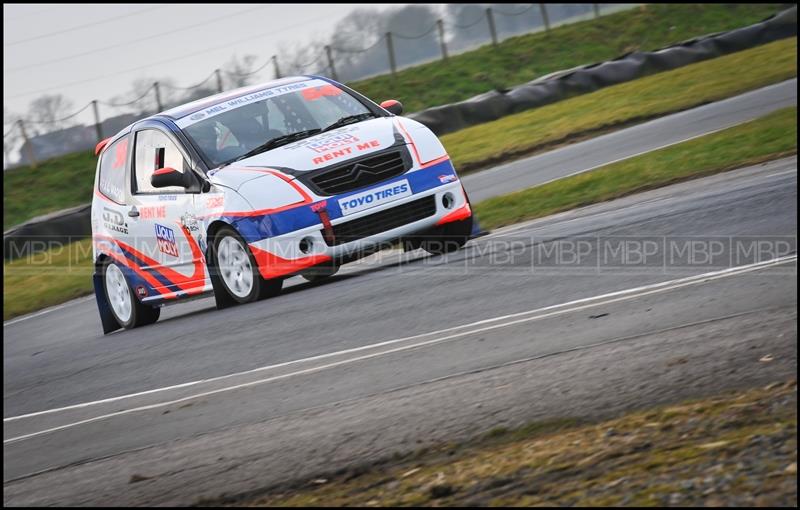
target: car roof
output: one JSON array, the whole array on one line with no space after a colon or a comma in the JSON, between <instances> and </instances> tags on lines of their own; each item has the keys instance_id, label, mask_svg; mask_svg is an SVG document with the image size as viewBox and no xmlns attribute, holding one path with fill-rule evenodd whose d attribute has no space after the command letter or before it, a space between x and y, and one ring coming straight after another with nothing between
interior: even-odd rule
<instances>
[{"instance_id":1,"label":"car roof","mask_svg":"<svg viewBox=\"0 0 800 510\"><path fill-rule=\"evenodd\" d=\"M97 155L105 151L107 147L123 136L129 133L134 126L149 120L157 120L166 118L175 121L215 104L266 89L313 79L331 80L320 76L308 75L294 76L277 79L255 85L243 87L209 96L160 112L138 120L123 128L112 136L101 141L96 148Z\"/></svg>"},{"instance_id":2,"label":"car roof","mask_svg":"<svg viewBox=\"0 0 800 510\"><path fill-rule=\"evenodd\" d=\"M243 87L199 99L170 109L150 117L162 116L177 120L218 103L229 100L255 92L274 87L303 81L314 78L316 76L294 76L274 80L255 85Z\"/></svg>"}]
</instances>

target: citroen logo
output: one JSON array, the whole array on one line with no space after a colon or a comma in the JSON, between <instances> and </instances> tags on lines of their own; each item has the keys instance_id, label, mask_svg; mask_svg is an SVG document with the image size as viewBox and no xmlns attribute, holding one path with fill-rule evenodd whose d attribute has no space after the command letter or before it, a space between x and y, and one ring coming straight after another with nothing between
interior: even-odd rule
<instances>
[{"instance_id":1,"label":"citroen logo","mask_svg":"<svg viewBox=\"0 0 800 510\"><path fill-rule=\"evenodd\" d=\"M371 172L371 168L366 166L359 163L356 163L352 168L350 172L350 173L353 177L358 178L362 172Z\"/></svg>"}]
</instances>

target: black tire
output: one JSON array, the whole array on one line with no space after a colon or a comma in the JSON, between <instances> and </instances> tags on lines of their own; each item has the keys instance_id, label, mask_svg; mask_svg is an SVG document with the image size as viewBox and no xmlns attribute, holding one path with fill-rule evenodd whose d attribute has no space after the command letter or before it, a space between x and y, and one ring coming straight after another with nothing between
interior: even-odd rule
<instances>
[{"instance_id":1,"label":"black tire","mask_svg":"<svg viewBox=\"0 0 800 510\"><path fill-rule=\"evenodd\" d=\"M283 279L274 279L266 280L261 277L256 261L246 242L232 227L224 226L218 230L209 246L209 263L212 283L214 290L217 307L221 309L236 304L252 302L279 294L281 290ZM240 245L247 257L251 274L252 283L248 292L244 293L244 287L240 289L232 288L230 282L230 275L226 275L230 267L220 267L220 246L227 237L231 237Z\"/></svg>"},{"instance_id":2,"label":"black tire","mask_svg":"<svg viewBox=\"0 0 800 510\"><path fill-rule=\"evenodd\" d=\"M326 279L332 276L338 272L340 265L332 261L329 261L324 263L313 266L301 272L300 275L309 282L315 283Z\"/></svg>"},{"instance_id":3,"label":"black tire","mask_svg":"<svg viewBox=\"0 0 800 510\"><path fill-rule=\"evenodd\" d=\"M101 272L103 287L109 310L117 323L123 328L130 329L154 323L160 318L160 307L154 307L141 303L133 291L127 279L117 263L110 259L106 259L103 264ZM119 270L126 289L123 291L118 288L117 291L121 292L126 292L130 301L130 314L126 321L120 314L112 302L115 291L109 288L110 283L107 276L110 266L116 267L110 271Z\"/></svg>"},{"instance_id":4,"label":"black tire","mask_svg":"<svg viewBox=\"0 0 800 510\"><path fill-rule=\"evenodd\" d=\"M466 219L446 224L421 237L420 247L426 251L434 255L439 255L456 251L462 248L470 238L472 230L473 220L472 216Z\"/></svg>"}]
</instances>

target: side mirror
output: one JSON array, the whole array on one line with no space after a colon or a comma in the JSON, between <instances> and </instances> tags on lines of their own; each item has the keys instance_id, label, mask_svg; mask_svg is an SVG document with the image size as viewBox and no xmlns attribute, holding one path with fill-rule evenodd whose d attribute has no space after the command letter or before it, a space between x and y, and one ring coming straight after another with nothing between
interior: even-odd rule
<instances>
[{"instance_id":1,"label":"side mirror","mask_svg":"<svg viewBox=\"0 0 800 510\"><path fill-rule=\"evenodd\" d=\"M396 100L389 99L391 100L386 100L380 103L380 106L395 115L400 115L403 111L403 107L402 103Z\"/></svg>"},{"instance_id":2,"label":"side mirror","mask_svg":"<svg viewBox=\"0 0 800 510\"><path fill-rule=\"evenodd\" d=\"M194 182L190 172L180 172L171 167L165 167L155 171L151 177L151 183L153 187L158 188L177 186L187 188L192 186Z\"/></svg>"}]
</instances>

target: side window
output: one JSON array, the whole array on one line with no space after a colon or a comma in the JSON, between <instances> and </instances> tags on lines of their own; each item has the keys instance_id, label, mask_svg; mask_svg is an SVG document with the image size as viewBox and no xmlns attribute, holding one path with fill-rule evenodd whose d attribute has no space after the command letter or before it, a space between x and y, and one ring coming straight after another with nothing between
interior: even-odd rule
<instances>
[{"instance_id":1,"label":"side window","mask_svg":"<svg viewBox=\"0 0 800 510\"><path fill-rule=\"evenodd\" d=\"M101 193L112 200L118 203L124 203L125 199L125 176L129 136L126 136L115 142L104 151L100 161L99 178L98 188Z\"/></svg>"},{"instance_id":2,"label":"side window","mask_svg":"<svg viewBox=\"0 0 800 510\"><path fill-rule=\"evenodd\" d=\"M154 171L166 167L171 167L182 173L187 167L182 154L175 144L163 132L153 129L146 129L136 133L134 153L134 180L135 186L134 193L167 193L172 194L185 192L184 188L176 186L161 188L154 188L151 183L151 177Z\"/></svg>"}]
</instances>

